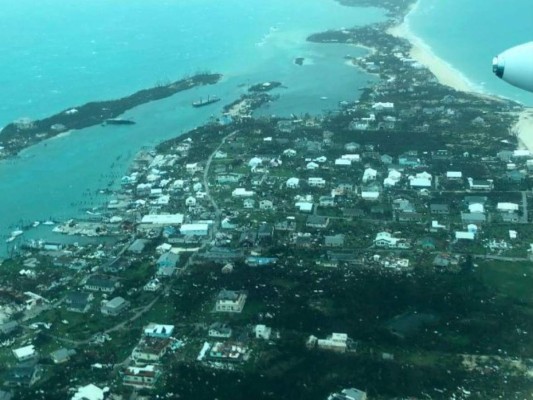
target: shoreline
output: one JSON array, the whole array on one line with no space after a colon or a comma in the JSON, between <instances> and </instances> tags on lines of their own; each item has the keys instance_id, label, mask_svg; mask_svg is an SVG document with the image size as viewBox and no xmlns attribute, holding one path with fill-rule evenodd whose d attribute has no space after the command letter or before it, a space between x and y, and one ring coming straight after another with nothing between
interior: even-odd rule
<instances>
[{"instance_id":1,"label":"shoreline","mask_svg":"<svg viewBox=\"0 0 533 400\"><path fill-rule=\"evenodd\" d=\"M512 131L515 133L518 140L519 148L526 149L533 153L533 107L529 107L518 113L517 112L518 120L512 127Z\"/></svg>"},{"instance_id":2,"label":"shoreline","mask_svg":"<svg viewBox=\"0 0 533 400\"><path fill-rule=\"evenodd\" d=\"M387 33L393 36L407 40L412 45L409 56L429 69L441 84L448 86L458 91L479 94L485 97L485 94L475 87L473 83L468 80L461 72L434 53L430 46L412 32L408 20L409 15L416 10L421 2L417 1L409 8L410 9L399 24L391 27L386 30Z\"/></svg>"}]
</instances>

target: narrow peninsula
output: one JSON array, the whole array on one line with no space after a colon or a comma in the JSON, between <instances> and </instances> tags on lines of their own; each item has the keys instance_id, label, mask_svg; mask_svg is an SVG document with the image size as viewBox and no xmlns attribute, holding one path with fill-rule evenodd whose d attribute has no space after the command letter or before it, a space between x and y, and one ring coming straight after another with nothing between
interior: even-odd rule
<instances>
[{"instance_id":1,"label":"narrow peninsula","mask_svg":"<svg viewBox=\"0 0 533 400\"><path fill-rule=\"evenodd\" d=\"M0 147L7 156L13 156L25 148L69 130L85 128L104 123L109 120L114 120L128 110L149 102L164 99L182 91L188 90L197 86L215 84L220 80L221 75L204 73L188 78L138 91L128 96L113 100L90 102L78 107L73 107L46 118L34 121L26 118L21 119L9 124L0 131Z\"/></svg>"}]
</instances>

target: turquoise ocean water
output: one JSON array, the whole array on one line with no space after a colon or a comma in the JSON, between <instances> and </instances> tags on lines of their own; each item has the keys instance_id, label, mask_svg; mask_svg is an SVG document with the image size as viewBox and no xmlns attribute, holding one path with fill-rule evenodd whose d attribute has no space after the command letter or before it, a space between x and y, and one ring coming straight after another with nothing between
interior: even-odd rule
<instances>
[{"instance_id":1,"label":"turquoise ocean water","mask_svg":"<svg viewBox=\"0 0 533 400\"><path fill-rule=\"evenodd\" d=\"M179 79L185 75L207 70L224 74L224 80L215 86L199 88L128 111L124 117L136 119L137 125L129 127L95 127L70 133L25 150L19 158L0 162L0 257L9 250L4 241L15 228L35 220L63 219L84 214L79 210L103 204L109 198L96 194L100 189L115 187L136 153L144 146L151 146L204 123L245 90L242 85L269 80L280 80L288 88L278 91L281 100L261 110L259 114L319 113L336 107L338 100L356 100L360 89L375 78L346 65L342 56L364 54L363 50L348 45L321 45L306 43L305 38L314 32L375 22L385 17L381 10L342 7L332 0L90 0L68 2L61 0L0 0L0 55L0 127L19 117L39 118L88 101L120 97L162 81ZM533 5L530 0L421 0L420 6L409 18L412 30L432 47L435 53L450 63L482 90L533 104L531 95L500 82L491 73L491 58L508 47L533 39L530 24ZM223 102L201 109L190 108L191 101L215 93L223 98ZM58 239L47 226L27 231L22 237ZM291 62L298 56L306 57L308 64L300 68Z\"/></svg>"},{"instance_id":2,"label":"turquoise ocean water","mask_svg":"<svg viewBox=\"0 0 533 400\"><path fill-rule=\"evenodd\" d=\"M533 94L515 88L496 78L491 71L492 58L508 48L533 40L533 30L531 22L533 18L533 0L420 0L419 6L408 18L411 30L431 47L435 54L447 61L457 69L482 91L507 97L529 106L533 106Z\"/></svg>"},{"instance_id":3,"label":"turquoise ocean water","mask_svg":"<svg viewBox=\"0 0 533 400\"><path fill-rule=\"evenodd\" d=\"M116 186L137 152L144 146L151 146L204 123L213 115L218 115L223 105L236 99L246 89L242 85L272 80L281 81L288 88L277 90L282 98L259 112L263 114L317 113L335 108L340 100L356 100L360 94L358 90L374 78L344 63L343 56L364 54L364 50L348 45L319 45L304 42L309 34L332 28L340 28L375 22L385 17L381 10L343 7L332 0L166 0L156 1L134 0L85 0L74 2L59 0L20 0L16 1L0 0L0 48L3 61L0 65L0 127L19 117L40 118L89 101L117 98L162 81L179 79L185 75L207 70L224 74L224 81L214 86L198 88L128 111L123 117L136 119L137 125L126 127L94 127L69 133L24 150L18 158L0 162L0 254L4 255L19 241L3 244L11 231L34 220L62 220L84 214L84 209L103 204L109 198L98 193L100 189ZM211 94L219 95L224 101L198 110L191 108L191 101ZM25 233L22 237L58 240L49 227L42 225ZM293 58L306 57L306 66L295 66Z\"/></svg>"}]
</instances>

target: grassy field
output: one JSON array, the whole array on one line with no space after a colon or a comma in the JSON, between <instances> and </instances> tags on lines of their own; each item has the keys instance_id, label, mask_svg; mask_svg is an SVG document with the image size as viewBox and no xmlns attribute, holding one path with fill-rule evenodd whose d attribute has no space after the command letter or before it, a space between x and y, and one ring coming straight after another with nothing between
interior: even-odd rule
<instances>
[{"instance_id":1,"label":"grassy field","mask_svg":"<svg viewBox=\"0 0 533 400\"><path fill-rule=\"evenodd\" d=\"M491 261L479 263L478 272L483 282L490 287L496 290L500 295L512 298L533 308L533 292L531 289L533 286L533 262L513 262Z\"/></svg>"}]
</instances>

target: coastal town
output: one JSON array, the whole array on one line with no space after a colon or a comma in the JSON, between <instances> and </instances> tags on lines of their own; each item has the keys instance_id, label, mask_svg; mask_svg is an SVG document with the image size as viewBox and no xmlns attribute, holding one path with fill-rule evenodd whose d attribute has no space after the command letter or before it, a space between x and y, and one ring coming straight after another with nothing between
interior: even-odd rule
<instances>
[{"instance_id":1,"label":"coastal town","mask_svg":"<svg viewBox=\"0 0 533 400\"><path fill-rule=\"evenodd\" d=\"M455 84L441 77L446 71L422 61L401 24L413 1L344 0L347 5L381 4L390 14L386 23L313 34L307 40L318 43L348 43L369 48L361 57L346 56L345 61L379 77L375 84L363 89L359 101L340 103L338 110L322 115L254 118L254 110L277 98L284 82L255 82L246 95L225 107L222 116L153 148L141 150L107 203L83 216L57 222L52 228L66 237L92 237L86 244L25 240L18 251L0 264L0 399L227 399L235 397L265 399L530 399L533 375L532 333L533 233L533 147L528 145L532 118L521 104L468 91L463 82ZM17 150L24 146L13 132L9 135ZM219 75L202 75L215 85ZM295 68L302 67L302 58L295 57ZM42 124L28 123L37 132Z\"/></svg>"}]
</instances>

